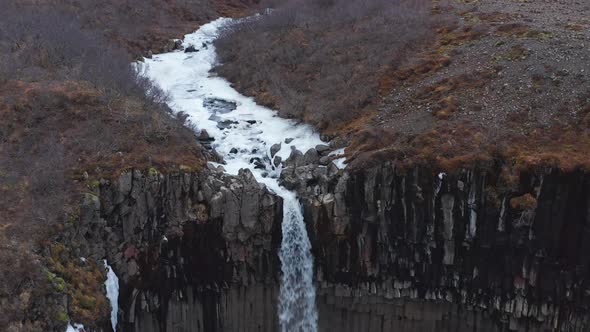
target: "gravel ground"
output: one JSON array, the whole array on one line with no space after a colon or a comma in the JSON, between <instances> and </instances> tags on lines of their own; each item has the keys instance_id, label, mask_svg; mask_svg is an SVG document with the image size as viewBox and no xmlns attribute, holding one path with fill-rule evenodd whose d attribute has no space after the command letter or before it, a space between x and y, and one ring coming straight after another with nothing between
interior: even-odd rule
<instances>
[{"instance_id":1,"label":"gravel ground","mask_svg":"<svg viewBox=\"0 0 590 332\"><path fill-rule=\"evenodd\" d=\"M499 141L529 136L549 128L575 128L582 135L588 135L588 125L580 127L587 115L584 110L590 105L590 1L528 1L502 0L451 2L451 11L458 21L456 30L482 31L482 36L453 47L448 45L440 48L438 52L450 58L450 64L434 73L423 75L415 82L398 85L384 98L379 112L373 119L372 125L397 133L401 142L430 130L460 126L475 128L486 138Z\"/></svg>"}]
</instances>

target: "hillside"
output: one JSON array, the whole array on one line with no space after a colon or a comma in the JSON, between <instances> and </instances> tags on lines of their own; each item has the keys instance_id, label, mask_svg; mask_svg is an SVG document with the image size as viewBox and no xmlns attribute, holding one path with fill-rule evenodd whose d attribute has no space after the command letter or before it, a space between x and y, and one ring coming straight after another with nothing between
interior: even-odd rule
<instances>
[{"instance_id":1,"label":"hillside","mask_svg":"<svg viewBox=\"0 0 590 332\"><path fill-rule=\"evenodd\" d=\"M313 123L328 137L335 138L339 145L349 146L346 152L352 167L361 167L397 158L408 165L425 164L450 170L475 164L489 164L499 160L516 169L525 169L535 166L557 166L566 169L589 166L590 76L588 2L553 2L496 0L492 1L400 1L390 4L376 0L360 6L355 2L342 0L333 2L301 2L294 6L280 5L270 14L233 28L218 43L222 63L216 70L244 93L254 96L259 102L279 109L282 115Z\"/></svg>"},{"instance_id":2,"label":"hillside","mask_svg":"<svg viewBox=\"0 0 590 332\"><path fill-rule=\"evenodd\" d=\"M165 51L172 39L194 30L202 23L228 11L235 13L241 8L230 2L209 2L113 1L18 1L1 1L0 10L4 18L0 22L0 198L0 264L4 267L0 276L0 330L48 331L61 330L69 319L91 322L104 315L108 308L101 287L105 274L104 267L81 261L63 245L80 215L79 206L83 195L97 191L100 178L110 178L125 170L133 168L159 172L202 169L206 159L216 157L198 144L193 130L183 114L173 115L165 104L168 95L130 68L130 61L142 53ZM64 296L71 298L70 306L64 307Z\"/></svg>"}]
</instances>

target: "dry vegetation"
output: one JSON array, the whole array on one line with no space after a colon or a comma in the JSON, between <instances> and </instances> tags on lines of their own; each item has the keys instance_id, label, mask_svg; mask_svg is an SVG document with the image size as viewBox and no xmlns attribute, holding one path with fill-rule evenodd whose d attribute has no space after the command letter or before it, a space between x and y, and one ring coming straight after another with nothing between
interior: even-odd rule
<instances>
[{"instance_id":1,"label":"dry vegetation","mask_svg":"<svg viewBox=\"0 0 590 332\"><path fill-rule=\"evenodd\" d=\"M16 2L20 4L35 6L44 5L41 11L48 7L55 8L62 12L76 16L79 23L83 28L98 31L106 37L109 41L114 42L134 57L145 55L148 50L157 53L167 49L171 38L181 38L184 34L194 31L199 25L207 22L219 16L240 16L248 12L248 7L259 0L109 0L98 1L90 0L10 0L2 2Z\"/></svg>"},{"instance_id":2,"label":"dry vegetation","mask_svg":"<svg viewBox=\"0 0 590 332\"><path fill-rule=\"evenodd\" d=\"M473 1L332 1L292 1L279 1L270 14L234 26L217 42L222 64L216 69L242 92L254 96L261 103L278 109L282 115L309 121L342 145L348 145L347 154L353 168L395 159L410 167L418 162L447 170L503 162L517 170L533 167L590 168L590 141L588 87L590 68L587 46L590 41L588 16L590 4L584 2L566 3L516 2L507 0Z\"/></svg>"},{"instance_id":3,"label":"dry vegetation","mask_svg":"<svg viewBox=\"0 0 590 332\"><path fill-rule=\"evenodd\" d=\"M82 263L64 244L57 241L57 235L78 218L77 209L82 194L95 189L97 179L114 175L126 168L154 168L164 171L181 167L197 170L204 164L205 154L195 139L194 132L186 127L184 115L173 116L165 104L166 94L130 67L130 51L139 50L138 46L124 42L139 37L148 30L133 19L133 15L124 17L123 12L114 16L115 3L83 1L41 1L32 6L26 1L1 1L0 8L3 18L0 22L0 198L0 294L0 330L50 331L62 330L69 319L91 325L108 314L108 305L103 293L104 268L94 262ZM139 19L158 14L150 2L127 1L122 5L136 8ZM90 29L103 26L110 26L111 31ZM148 7L152 12L146 12L142 6ZM124 43L127 50L117 47Z\"/></svg>"},{"instance_id":4,"label":"dry vegetation","mask_svg":"<svg viewBox=\"0 0 590 332\"><path fill-rule=\"evenodd\" d=\"M379 81L374 78L389 68L399 65L427 43L432 36L434 19L431 15L430 1L400 0L393 1L379 0L362 1L344 0L323 1L309 0L271 2L273 10L258 18L245 21L229 27L217 42L221 65L216 70L247 94L256 96L259 102L277 109L282 116L304 120L327 132L334 132L360 116L374 111L379 101Z\"/></svg>"},{"instance_id":5,"label":"dry vegetation","mask_svg":"<svg viewBox=\"0 0 590 332\"><path fill-rule=\"evenodd\" d=\"M567 170L590 167L590 131L588 125L588 66L590 62L584 46L590 36L562 23L564 18L578 22L590 9L588 4L555 4L548 6L534 3L518 6L503 0L495 0L484 4L468 5L456 3L446 11L457 17L447 27L439 27L433 49L420 53L413 62L395 69L382 77L381 93L385 97L378 113L361 131L378 131L380 137L394 137L385 143L364 138L366 134L353 133L348 153L353 167L361 167L387 159L399 159L409 167L421 163L450 171L475 165L488 166L502 162L515 172L537 167L557 167ZM570 60L564 61L565 53Z\"/></svg>"}]
</instances>

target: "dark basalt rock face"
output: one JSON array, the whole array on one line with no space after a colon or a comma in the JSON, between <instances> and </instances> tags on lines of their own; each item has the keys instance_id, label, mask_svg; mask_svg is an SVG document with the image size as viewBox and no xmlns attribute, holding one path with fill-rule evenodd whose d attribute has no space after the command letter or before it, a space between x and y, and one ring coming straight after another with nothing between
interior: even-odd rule
<instances>
[{"instance_id":1,"label":"dark basalt rock face","mask_svg":"<svg viewBox=\"0 0 590 332\"><path fill-rule=\"evenodd\" d=\"M268 331L276 329L276 313L275 306L277 273L280 269L276 253L280 244L280 221L282 217L282 200L255 181L253 175L247 170L234 177L215 170L208 170L201 174L183 173L164 175L154 172L147 175L137 171L125 173L113 184L103 181L100 188L100 197L88 195L82 207L81 224L78 228L78 237L87 239L86 245L79 249L81 256L97 259L106 258L119 277L121 289L119 299L119 330L126 331L193 331L237 330L238 326L254 330L263 327Z\"/></svg>"},{"instance_id":2,"label":"dark basalt rock face","mask_svg":"<svg viewBox=\"0 0 590 332\"><path fill-rule=\"evenodd\" d=\"M287 168L283 178L304 197L304 211L316 261L321 329L327 330L336 326L343 331L369 330L374 331L554 331L587 331L590 327L588 318L590 265L590 176L581 172L561 173L552 169L538 174L521 174L519 182L508 186L499 176L500 170L465 170L454 175L437 174L425 169L416 169L410 172L397 170L391 163L379 167L350 173L321 172L318 167L310 165Z\"/></svg>"},{"instance_id":3,"label":"dark basalt rock face","mask_svg":"<svg viewBox=\"0 0 590 332\"><path fill-rule=\"evenodd\" d=\"M448 331L588 331L590 239L590 176L582 171L565 173L548 169L513 177L501 176L501 168L463 170L453 174L439 174L423 167L406 172L389 163L374 168L352 172L339 170L331 163L326 167L309 162L300 152L286 161L280 181L300 194L315 260L320 331ZM123 174L115 183L102 182L99 196L88 195L82 208L77 237L87 240L79 255L96 259L107 258L121 281L119 327L124 331L278 331L276 305L280 267L277 255L281 236L282 200L256 182L251 173L245 170L237 177L225 175L220 170L210 169L200 174L182 173L163 175L156 172L145 174L135 171Z\"/></svg>"}]
</instances>

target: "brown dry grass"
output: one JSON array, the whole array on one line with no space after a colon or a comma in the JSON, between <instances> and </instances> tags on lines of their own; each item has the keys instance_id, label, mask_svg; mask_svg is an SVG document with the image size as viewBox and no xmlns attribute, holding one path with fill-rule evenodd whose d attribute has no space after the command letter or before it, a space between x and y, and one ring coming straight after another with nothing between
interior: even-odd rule
<instances>
[{"instance_id":1,"label":"brown dry grass","mask_svg":"<svg viewBox=\"0 0 590 332\"><path fill-rule=\"evenodd\" d=\"M544 104L535 103L523 104L502 96L504 91L521 91L524 84L532 93L523 91L509 97L532 98L537 94L571 97L568 91L556 91L564 80L580 79L583 83L582 75L568 76L567 70L557 71L546 65L544 70L538 70L523 79L509 72L524 66L529 66L535 52L540 52L552 59L549 46L560 42L553 40L556 32L544 30L513 13L479 12L476 6L457 6L466 9L458 12L460 24L449 22L438 28L435 43L416 56L416 60L403 66L390 68L380 76L379 94L385 97L390 109L382 106L389 113L373 115L369 128L360 126L357 132L348 133L351 143L346 151L352 168L363 167L389 160L396 160L402 165L422 164L450 171L475 165L489 166L499 162L506 164L511 173L538 167L556 167L566 170L590 168L590 107L573 97L571 101L554 101L557 111L547 111ZM421 121L415 130L400 131L400 126L413 126L412 121ZM573 31L580 31L576 24L564 28ZM512 78L507 85L497 83L507 78ZM390 142L384 143L379 137L387 137ZM373 130L375 134L361 133Z\"/></svg>"},{"instance_id":2,"label":"brown dry grass","mask_svg":"<svg viewBox=\"0 0 590 332\"><path fill-rule=\"evenodd\" d=\"M429 13L430 1L394 1L374 0L361 2L348 0L320 3L308 0L300 2L284 1L271 14L261 16L258 20L247 21L227 29L216 43L221 65L216 68L217 72L232 82L244 94L254 96L259 103L275 108L284 117L301 119L328 133L344 130L360 118L370 118L380 101L379 86L385 84L378 76L389 68L405 62L423 43L430 43L434 19Z\"/></svg>"},{"instance_id":3,"label":"brown dry grass","mask_svg":"<svg viewBox=\"0 0 590 332\"><path fill-rule=\"evenodd\" d=\"M550 33L534 29L524 24L518 23L508 23L499 26L495 32L499 35L507 37L516 38L526 38L541 39L550 37Z\"/></svg>"},{"instance_id":4,"label":"brown dry grass","mask_svg":"<svg viewBox=\"0 0 590 332\"><path fill-rule=\"evenodd\" d=\"M106 277L104 273L104 268L91 260L82 263L78 257L72 257L63 244L59 243L48 243L50 254L48 258L49 271L47 273L57 291L66 292L70 300L68 311L71 319L77 322L93 322L102 319L108 315L110 311L110 306L107 299L103 294L102 288Z\"/></svg>"},{"instance_id":5,"label":"brown dry grass","mask_svg":"<svg viewBox=\"0 0 590 332\"><path fill-rule=\"evenodd\" d=\"M0 3L0 9L7 16L0 26L0 56L0 198L0 265L12 267L0 274L0 330L18 329L39 331L62 330L69 318L94 329L96 321L108 317L108 305L103 293L104 270L94 262L82 263L67 247L68 240L60 237L77 219L81 194L97 190L98 178L113 177L126 168L148 168L164 172L181 169L197 171L206 163L203 151L196 142L193 131L183 126L183 119L173 117L161 103L163 96L147 82L137 78L127 70L130 59L151 50L160 53L171 38L178 38L219 15L242 15L251 2L247 0L100 1L76 0L11 0ZM127 52L119 52L113 44L123 47ZM69 300L66 308L65 297Z\"/></svg>"},{"instance_id":6,"label":"brown dry grass","mask_svg":"<svg viewBox=\"0 0 590 332\"><path fill-rule=\"evenodd\" d=\"M123 97L112 100L88 83L81 81L57 81L28 83L20 81L11 81L2 87L0 101L1 127L8 133L6 143L10 146L19 146L32 134L38 135L39 141L28 150L32 154L41 149L46 142L43 137L57 132L59 140L71 157L72 171L78 173L86 171L95 176L112 176L118 174L122 169L133 167L145 168L154 167L164 170L177 169L179 165L188 165L196 169L200 168L204 162L201 148L197 145L192 131L185 127L169 114L161 111L152 111L140 100ZM39 117L38 122L32 126L28 125L30 117Z\"/></svg>"},{"instance_id":7,"label":"brown dry grass","mask_svg":"<svg viewBox=\"0 0 590 332\"><path fill-rule=\"evenodd\" d=\"M68 317L90 325L105 316L105 299L101 289L104 276L97 266L76 266L77 257L57 261L54 256L47 261L39 248L53 245L53 240L64 228L69 219L75 216L76 207L80 201L80 194L95 189L95 182L102 177L112 177L127 168L156 168L163 171L189 167L194 170L200 169L204 163L204 157L192 131L163 111L148 111L142 101L127 97L115 99L106 98L102 92L86 82L75 81L24 82L11 81L0 87L0 212L0 243L9 244L0 246L0 262L6 261L19 267L0 277L0 281L7 289L0 289L0 303L6 298L26 297L26 301L13 301L15 306L1 306L0 330L12 322L30 318L26 313L34 307L66 292L71 299L69 311L60 310L59 300L46 304L42 314L30 323L50 331L55 324L64 324L63 319ZM27 282L14 285L5 282L5 278L12 279L36 280L34 285ZM56 276L44 277L47 269ZM32 262L26 266L19 262L24 260ZM64 279L57 284L49 279L59 280Z\"/></svg>"},{"instance_id":8,"label":"brown dry grass","mask_svg":"<svg viewBox=\"0 0 590 332\"><path fill-rule=\"evenodd\" d=\"M447 119L457 110L458 106L455 95L458 93L464 93L470 90L478 89L485 85L494 75L493 71L484 71L462 74L454 77L446 78L432 85L424 87L416 93L415 100L419 103L428 105L431 109L433 114L440 119Z\"/></svg>"},{"instance_id":9,"label":"brown dry grass","mask_svg":"<svg viewBox=\"0 0 590 332\"><path fill-rule=\"evenodd\" d=\"M433 43L425 50L417 55L417 60L403 65L390 68L387 68L379 78L379 95L384 96L389 94L398 87L410 85L450 65L452 51L456 47L478 39L485 35L485 30L480 26L469 25L461 28L452 22L448 22L436 29L436 37Z\"/></svg>"}]
</instances>

